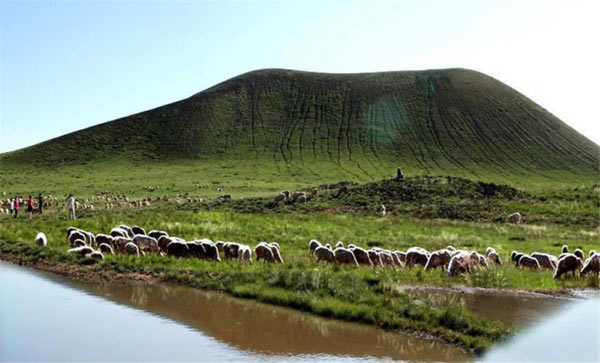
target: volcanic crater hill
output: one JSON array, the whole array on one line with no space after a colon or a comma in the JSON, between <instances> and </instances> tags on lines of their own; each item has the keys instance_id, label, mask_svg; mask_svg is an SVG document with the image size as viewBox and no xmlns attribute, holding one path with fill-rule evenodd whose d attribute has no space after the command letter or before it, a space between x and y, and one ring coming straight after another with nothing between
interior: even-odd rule
<instances>
[{"instance_id":1,"label":"volcanic crater hill","mask_svg":"<svg viewBox=\"0 0 600 363\"><path fill-rule=\"evenodd\" d=\"M246 73L223 82L181 101L75 132L26 148L1 155L0 162L13 164L64 165L122 158L137 160L202 159L243 157L264 158L265 163L302 166L314 163L328 163L333 168L349 168L367 175L373 171L389 173L397 165L423 174L466 175L477 177L488 174L507 175L545 174L557 171L580 176L597 177L600 160L600 147L521 94L495 79L475 71L460 69L349 74L328 74L275 69L267 69Z\"/></svg>"}]
</instances>

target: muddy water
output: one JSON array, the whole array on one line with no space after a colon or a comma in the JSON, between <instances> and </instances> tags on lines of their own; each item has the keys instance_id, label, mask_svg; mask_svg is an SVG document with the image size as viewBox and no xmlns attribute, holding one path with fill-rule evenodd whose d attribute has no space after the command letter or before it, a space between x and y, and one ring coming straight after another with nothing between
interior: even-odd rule
<instances>
[{"instance_id":1,"label":"muddy water","mask_svg":"<svg viewBox=\"0 0 600 363\"><path fill-rule=\"evenodd\" d=\"M504 290L464 288L460 289L425 288L421 288L405 290L413 297L438 306L453 304L463 304L471 311L489 320L499 321L516 328L524 328L547 318L564 307L573 303L574 299L552 297L547 295L524 292L508 292Z\"/></svg>"},{"instance_id":2,"label":"muddy water","mask_svg":"<svg viewBox=\"0 0 600 363\"><path fill-rule=\"evenodd\" d=\"M348 361L381 359L454 361L472 358L458 349L439 342L387 332L371 327L319 318L295 311L183 287L166 285L150 286L121 286L109 284L98 285L74 283L62 278L0 262L0 361L28 360L61 361L69 360L84 361L136 360L141 361L179 361L183 360L222 361L258 361L283 359L287 361Z\"/></svg>"}]
</instances>

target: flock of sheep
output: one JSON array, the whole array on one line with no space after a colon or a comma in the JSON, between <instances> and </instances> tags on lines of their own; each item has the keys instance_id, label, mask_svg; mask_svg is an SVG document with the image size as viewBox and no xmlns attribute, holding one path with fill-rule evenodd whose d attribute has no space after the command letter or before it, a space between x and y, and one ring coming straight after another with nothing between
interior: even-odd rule
<instances>
[{"instance_id":1,"label":"flock of sheep","mask_svg":"<svg viewBox=\"0 0 600 363\"><path fill-rule=\"evenodd\" d=\"M340 240L334 250L330 244L323 244L316 240L310 240L308 247L310 255L314 255L317 261L323 261L332 263L371 266L413 267L417 265L423 266L424 270L435 269L439 267L445 269L449 276L461 275L470 272L474 269L488 268L489 264L502 265L500 256L493 247L487 247L485 255L475 251L470 251L457 249L452 246L431 252L419 247L413 247L405 251L392 251L376 247L366 249L350 244L346 247ZM589 273L600 274L600 256L594 250L590 250L588 259L583 263L584 255L582 250L576 249L573 254L568 253L568 246L563 246L562 254L558 258L549 254L536 252L530 255L513 251L510 257L517 267L537 269L545 268L554 271L554 278L559 278L570 271L575 278L576 271L580 271L581 276Z\"/></svg>"},{"instance_id":2,"label":"flock of sheep","mask_svg":"<svg viewBox=\"0 0 600 363\"><path fill-rule=\"evenodd\" d=\"M219 261L223 258L229 260L237 260L244 263L251 263L253 253L257 261L284 263L279 243L260 242L252 250L250 246L241 243L220 241L214 242L206 238L190 241L168 235L166 231L152 230L146 233L143 227L121 225L112 229L109 234L96 234L74 227L67 228L67 240L71 247L67 252L103 260L105 254L122 254L140 256L151 254L157 254L182 258L196 258ZM314 257L317 262L322 262L360 266L385 267L413 267L421 265L425 270L441 268L450 276L463 275L477 269L487 268L491 265L502 265L501 257L491 246L486 249L485 255L475 251L457 249L452 246L431 252L419 247L412 247L405 251L392 251L377 247L365 249L350 243L346 248L340 240L333 249L329 243L324 245L313 239L308 244L309 255ZM549 254L537 252L530 254L526 254L515 251L511 252L511 259L517 267L535 269L548 269L554 271L554 277L558 278L571 271L574 276L578 270L582 276L588 273L600 274L600 254L590 250L588 259L584 261L583 250L576 249L573 254L568 253L568 246L563 246L562 254L557 257ZM40 246L47 246L47 237L41 232L36 237L35 242Z\"/></svg>"}]
</instances>

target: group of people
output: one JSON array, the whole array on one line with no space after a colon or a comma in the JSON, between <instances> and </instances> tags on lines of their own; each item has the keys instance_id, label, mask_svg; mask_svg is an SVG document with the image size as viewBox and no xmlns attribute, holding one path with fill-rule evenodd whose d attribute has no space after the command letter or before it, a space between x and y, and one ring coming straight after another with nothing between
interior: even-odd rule
<instances>
[{"instance_id":1,"label":"group of people","mask_svg":"<svg viewBox=\"0 0 600 363\"><path fill-rule=\"evenodd\" d=\"M43 214L44 199L41 193L37 196L37 205L36 207L34 199L30 194L25 202L29 219L32 219L35 209L39 214ZM20 209L24 202L22 197L15 196L14 198L9 199L9 206L10 212L13 218L17 218L19 214ZM69 213L69 220L76 220L75 208L76 204L73 194L69 194L67 200L67 205Z\"/></svg>"},{"instance_id":2,"label":"group of people","mask_svg":"<svg viewBox=\"0 0 600 363\"><path fill-rule=\"evenodd\" d=\"M16 197L9 200L9 206L11 214L13 218L17 218L22 204L23 204L23 197L14 196ZM27 212L30 219L32 218L35 208L33 196L29 195L26 201ZM37 197L38 206L37 204L37 209L40 214L43 212L43 197L41 193Z\"/></svg>"}]
</instances>

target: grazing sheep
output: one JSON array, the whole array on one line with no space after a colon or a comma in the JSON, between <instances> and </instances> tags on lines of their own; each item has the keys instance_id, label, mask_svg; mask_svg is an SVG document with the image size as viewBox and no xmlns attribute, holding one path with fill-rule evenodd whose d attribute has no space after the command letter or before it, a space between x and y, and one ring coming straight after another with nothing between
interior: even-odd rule
<instances>
[{"instance_id":1,"label":"grazing sheep","mask_svg":"<svg viewBox=\"0 0 600 363\"><path fill-rule=\"evenodd\" d=\"M306 199L306 193L302 191L295 191L297 192L293 192L290 197L291 200L296 201L299 197L304 196Z\"/></svg>"},{"instance_id":2,"label":"grazing sheep","mask_svg":"<svg viewBox=\"0 0 600 363\"><path fill-rule=\"evenodd\" d=\"M239 260L242 262L246 263L250 263L251 261L251 257L252 255L250 247L245 245L241 245L238 251Z\"/></svg>"},{"instance_id":3,"label":"grazing sheep","mask_svg":"<svg viewBox=\"0 0 600 363\"><path fill-rule=\"evenodd\" d=\"M371 249L367 251L370 259L372 262L374 266L379 266L383 267L384 265L382 260L380 256L378 251L374 249Z\"/></svg>"},{"instance_id":4,"label":"grazing sheep","mask_svg":"<svg viewBox=\"0 0 600 363\"><path fill-rule=\"evenodd\" d=\"M147 235L138 234L133 237L132 241L139 247L139 249L145 253L158 253L160 250L157 240Z\"/></svg>"},{"instance_id":5,"label":"grazing sheep","mask_svg":"<svg viewBox=\"0 0 600 363\"><path fill-rule=\"evenodd\" d=\"M568 253L568 247L567 245L563 245L561 251L561 253Z\"/></svg>"},{"instance_id":6,"label":"grazing sheep","mask_svg":"<svg viewBox=\"0 0 600 363\"><path fill-rule=\"evenodd\" d=\"M383 250L381 250L377 252L379 256L383 266L394 266L395 264L394 258L390 252Z\"/></svg>"},{"instance_id":7,"label":"grazing sheep","mask_svg":"<svg viewBox=\"0 0 600 363\"><path fill-rule=\"evenodd\" d=\"M349 244L347 247L347 248L352 250L353 249L357 248L357 246L353 244Z\"/></svg>"},{"instance_id":8,"label":"grazing sheep","mask_svg":"<svg viewBox=\"0 0 600 363\"><path fill-rule=\"evenodd\" d=\"M274 201L278 203L287 200L289 197L289 191L285 191L279 193L275 196Z\"/></svg>"},{"instance_id":9,"label":"grazing sheep","mask_svg":"<svg viewBox=\"0 0 600 363\"><path fill-rule=\"evenodd\" d=\"M313 255L316 249L317 248L321 246L322 246L320 242L316 240L312 239L314 240L310 240L308 245L309 251L309 255Z\"/></svg>"},{"instance_id":10,"label":"grazing sheep","mask_svg":"<svg viewBox=\"0 0 600 363\"><path fill-rule=\"evenodd\" d=\"M124 247L123 249L123 253L129 255L134 255L139 257L140 256L140 252L138 246L132 242L127 242Z\"/></svg>"},{"instance_id":11,"label":"grazing sheep","mask_svg":"<svg viewBox=\"0 0 600 363\"><path fill-rule=\"evenodd\" d=\"M124 224L122 224L117 227L120 228L126 232L129 238L130 238L134 237L134 233L132 229L128 226Z\"/></svg>"},{"instance_id":12,"label":"grazing sheep","mask_svg":"<svg viewBox=\"0 0 600 363\"><path fill-rule=\"evenodd\" d=\"M170 237L165 235L161 235L157 240L159 248L162 252L166 254L167 252L167 248L168 244L174 241L173 238Z\"/></svg>"},{"instance_id":13,"label":"grazing sheep","mask_svg":"<svg viewBox=\"0 0 600 363\"><path fill-rule=\"evenodd\" d=\"M331 250L333 250L332 246L328 243L324 246L327 248Z\"/></svg>"},{"instance_id":14,"label":"grazing sheep","mask_svg":"<svg viewBox=\"0 0 600 363\"><path fill-rule=\"evenodd\" d=\"M531 254L531 257L536 259L538 261L540 268L542 268L554 270L557 268L558 263L558 259L550 254L536 252Z\"/></svg>"},{"instance_id":15,"label":"grazing sheep","mask_svg":"<svg viewBox=\"0 0 600 363\"><path fill-rule=\"evenodd\" d=\"M508 218L508 223L515 224L520 224L521 220L521 215L519 212L515 212L515 213L509 215Z\"/></svg>"},{"instance_id":16,"label":"grazing sheep","mask_svg":"<svg viewBox=\"0 0 600 363\"><path fill-rule=\"evenodd\" d=\"M168 238L168 233L164 231L155 230L151 230L147 235L154 238L158 241L159 240L161 236L167 236Z\"/></svg>"},{"instance_id":17,"label":"grazing sheep","mask_svg":"<svg viewBox=\"0 0 600 363\"><path fill-rule=\"evenodd\" d=\"M431 253L427 262L425 265L424 270L434 269L438 267L442 267L442 269L446 269L450 262L451 258L449 251L445 249L441 249Z\"/></svg>"},{"instance_id":18,"label":"grazing sheep","mask_svg":"<svg viewBox=\"0 0 600 363\"><path fill-rule=\"evenodd\" d=\"M84 240L80 239L76 239L71 245L73 247L78 247L87 246L87 245Z\"/></svg>"},{"instance_id":19,"label":"grazing sheep","mask_svg":"<svg viewBox=\"0 0 600 363\"><path fill-rule=\"evenodd\" d=\"M105 243L100 243L98 247L99 251L105 254L114 254L114 250L113 249L109 244Z\"/></svg>"},{"instance_id":20,"label":"grazing sheep","mask_svg":"<svg viewBox=\"0 0 600 363\"><path fill-rule=\"evenodd\" d=\"M69 241L71 246L73 247L76 240L81 240L85 242L86 238L86 236L82 231L76 230L70 233L68 237L68 241Z\"/></svg>"},{"instance_id":21,"label":"grazing sheep","mask_svg":"<svg viewBox=\"0 0 600 363\"><path fill-rule=\"evenodd\" d=\"M80 232L84 234L85 238L85 241L88 246L93 246L91 245L95 244L95 235L90 232L84 231L85 230L80 230Z\"/></svg>"},{"instance_id":22,"label":"grazing sheep","mask_svg":"<svg viewBox=\"0 0 600 363\"><path fill-rule=\"evenodd\" d=\"M128 238L128 234L127 233L124 229L118 227L114 227L116 228L111 229L110 234L113 238L119 237L123 237Z\"/></svg>"},{"instance_id":23,"label":"grazing sheep","mask_svg":"<svg viewBox=\"0 0 600 363\"><path fill-rule=\"evenodd\" d=\"M188 257L189 249L187 243L178 241L173 241L167 245L167 256L173 256L179 258Z\"/></svg>"},{"instance_id":24,"label":"grazing sheep","mask_svg":"<svg viewBox=\"0 0 600 363\"><path fill-rule=\"evenodd\" d=\"M450 245L449 244L446 248L446 250L450 251L451 252L457 251L456 250L456 248Z\"/></svg>"},{"instance_id":25,"label":"grazing sheep","mask_svg":"<svg viewBox=\"0 0 600 363\"><path fill-rule=\"evenodd\" d=\"M264 242L260 242L254 249L254 253L256 257L256 261L259 262L257 261L263 260L269 262L275 262L275 258L273 252L271 248L268 244Z\"/></svg>"},{"instance_id":26,"label":"grazing sheep","mask_svg":"<svg viewBox=\"0 0 600 363\"><path fill-rule=\"evenodd\" d=\"M202 245L201 241L192 241L190 242L186 242L187 248L188 246L188 251L187 256L189 257L193 257L201 259L205 258L206 254L206 250L204 246Z\"/></svg>"},{"instance_id":27,"label":"grazing sheep","mask_svg":"<svg viewBox=\"0 0 600 363\"><path fill-rule=\"evenodd\" d=\"M520 258L527 254L523 253L517 252L514 256L515 267L518 267L519 265Z\"/></svg>"},{"instance_id":28,"label":"grazing sheep","mask_svg":"<svg viewBox=\"0 0 600 363\"><path fill-rule=\"evenodd\" d=\"M373 263L369 257L368 251L362 248L358 247L353 247L355 248L349 248L353 253L359 265L373 266Z\"/></svg>"},{"instance_id":29,"label":"grazing sheep","mask_svg":"<svg viewBox=\"0 0 600 363\"><path fill-rule=\"evenodd\" d=\"M405 264L406 262L406 253L401 251L395 251L394 253L398 258L401 264Z\"/></svg>"},{"instance_id":30,"label":"grazing sheep","mask_svg":"<svg viewBox=\"0 0 600 363\"><path fill-rule=\"evenodd\" d=\"M412 247L407 250L406 255L406 266L411 267L417 264L424 266L426 265L429 258L429 252L423 248L417 247Z\"/></svg>"},{"instance_id":31,"label":"grazing sheep","mask_svg":"<svg viewBox=\"0 0 600 363\"><path fill-rule=\"evenodd\" d=\"M384 204L380 204L377 211L378 216L383 218L384 216L385 218L387 211L386 213L386 208Z\"/></svg>"},{"instance_id":32,"label":"grazing sheep","mask_svg":"<svg viewBox=\"0 0 600 363\"><path fill-rule=\"evenodd\" d=\"M487 247L486 250L486 255L487 257L490 253L495 252L497 251L492 247Z\"/></svg>"},{"instance_id":33,"label":"grazing sheep","mask_svg":"<svg viewBox=\"0 0 600 363\"><path fill-rule=\"evenodd\" d=\"M470 272L471 262L471 254L466 252L462 251L460 253L456 254L452 257L448 266L447 272L449 276L453 276L466 274L466 273Z\"/></svg>"},{"instance_id":34,"label":"grazing sheep","mask_svg":"<svg viewBox=\"0 0 600 363\"><path fill-rule=\"evenodd\" d=\"M95 236L96 244L97 242L98 246L101 244L106 244L112 247L113 245L114 247L114 239L112 236L104 234L99 234Z\"/></svg>"},{"instance_id":35,"label":"grazing sheep","mask_svg":"<svg viewBox=\"0 0 600 363\"><path fill-rule=\"evenodd\" d=\"M344 246L344 245L342 241L338 241L336 245L336 249L339 248L343 248Z\"/></svg>"},{"instance_id":36,"label":"grazing sheep","mask_svg":"<svg viewBox=\"0 0 600 363\"><path fill-rule=\"evenodd\" d=\"M600 255L593 253L585 262L580 272L580 275L583 276L589 273L591 273L596 276L600 275Z\"/></svg>"},{"instance_id":37,"label":"grazing sheep","mask_svg":"<svg viewBox=\"0 0 600 363\"><path fill-rule=\"evenodd\" d=\"M144 228L138 226L134 226L133 228L132 226L132 231L134 235L146 235Z\"/></svg>"},{"instance_id":38,"label":"grazing sheep","mask_svg":"<svg viewBox=\"0 0 600 363\"><path fill-rule=\"evenodd\" d=\"M335 261L339 264L350 264L358 266L359 265L352 251L342 247L337 247L333 252L333 253L335 257Z\"/></svg>"},{"instance_id":39,"label":"grazing sheep","mask_svg":"<svg viewBox=\"0 0 600 363\"><path fill-rule=\"evenodd\" d=\"M589 254L590 257L594 255L594 254L598 254L597 253L595 250L591 250L590 249Z\"/></svg>"},{"instance_id":40,"label":"grazing sheep","mask_svg":"<svg viewBox=\"0 0 600 363\"><path fill-rule=\"evenodd\" d=\"M578 248L574 250L573 254L580 258L582 260L586 259L585 258L585 255L583 251L580 249Z\"/></svg>"},{"instance_id":41,"label":"grazing sheep","mask_svg":"<svg viewBox=\"0 0 600 363\"><path fill-rule=\"evenodd\" d=\"M490 253L489 253L487 257L488 259L496 265L500 266L502 264L501 259L498 253L494 251Z\"/></svg>"},{"instance_id":42,"label":"grazing sheep","mask_svg":"<svg viewBox=\"0 0 600 363\"><path fill-rule=\"evenodd\" d=\"M325 247L321 246L320 246L315 249L314 253L317 262L324 261L333 263L334 261L335 263L335 257L333 251Z\"/></svg>"},{"instance_id":43,"label":"grazing sheep","mask_svg":"<svg viewBox=\"0 0 600 363\"><path fill-rule=\"evenodd\" d=\"M71 226L67 228L66 233L67 239L71 233L71 232L76 231L80 230L79 229L79 228Z\"/></svg>"},{"instance_id":44,"label":"grazing sheep","mask_svg":"<svg viewBox=\"0 0 600 363\"><path fill-rule=\"evenodd\" d=\"M223 246L224 256L226 259L237 259L239 258L239 254L240 244L234 242L230 242L226 244Z\"/></svg>"},{"instance_id":45,"label":"grazing sheep","mask_svg":"<svg viewBox=\"0 0 600 363\"><path fill-rule=\"evenodd\" d=\"M576 274L576 270L582 268L582 261L578 257L573 254L567 254L559 259L556 271L555 272L554 279L558 279L564 274L566 274L571 271L574 278Z\"/></svg>"},{"instance_id":46,"label":"grazing sheep","mask_svg":"<svg viewBox=\"0 0 600 363\"><path fill-rule=\"evenodd\" d=\"M205 251L205 255L207 259L217 261L221 261L219 251L217 245L210 240L205 238L201 240L202 246L204 247Z\"/></svg>"},{"instance_id":47,"label":"grazing sheep","mask_svg":"<svg viewBox=\"0 0 600 363\"><path fill-rule=\"evenodd\" d=\"M67 252L69 253L78 254L83 256L91 253L95 251L90 247L85 245L83 246L77 247L69 249Z\"/></svg>"},{"instance_id":48,"label":"grazing sheep","mask_svg":"<svg viewBox=\"0 0 600 363\"><path fill-rule=\"evenodd\" d=\"M227 242L221 241L217 241L216 243L215 241L215 246L216 246L220 254L223 254L224 252L224 247L226 243Z\"/></svg>"},{"instance_id":49,"label":"grazing sheep","mask_svg":"<svg viewBox=\"0 0 600 363\"><path fill-rule=\"evenodd\" d=\"M300 195L302 196L297 197L295 201L297 202L295 203L306 203L308 199L309 198L305 195Z\"/></svg>"},{"instance_id":50,"label":"grazing sheep","mask_svg":"<svg viewBox=\"0 0 600 363\"><path fill-rule=\"evenodd\" d=\"M125 253L125 245L130 242L132 242L129 238L125 237L117 237L115 238L114 239L114 246L115 252L120 253Z\"/></svg>"},{"instance_id":51,"label":"grazing sheep","mask_svg":"<svg viewBox=\"0 0 600 363\"><path fill-rule=\"evenodd\" d=\"M86 256L91 258L100 260L104 260L104 256L102 252L100 251L94 251L87 255Z\"/></svg>"},{"instance_id":52,"label":"grazing sheep","mask_svg":"<svg viewBox=\"0 0 600 363\"><path fill-rule=\"evenodd\" d=\"M47 239L46 235L42 232L40 232L36 235L35 240L36 246L45 247L47 246Z\"/></svg>"},{"instance_id":53,"label":"grazing sheep","mask_svg":"<svg viewBox=\"0 0 600 363\"><path fill-rule=\"evenodd\" d=\"M272 242L273 243L268 244L272 251L275 262L282 263L283 263L283 261L280 250L279 244Z\"/></svg>"},{"instance_id":54,"label":"grazing sheep","mask_svg":"<svg viewBox=\"0 0 600 363\"><path fill-rule=\"evenodd\" d=\"M521 267L525 267L533 269L540 269L540 265L537 259L534 258L528 255L524 255L519 258L518 265Z\"/></svg>"},{"instance_id":55,"label":"grazing sheep","mask_svg":"<svg viewBox=\"0 0 600 363\"><path fill-rule=\"evenodd\" d=\"M478 265L482 267L487 268L488 266L487 260L485 256L475 251L472 251L476 254L477 258Z\"/></svg>"}]
</instances>

